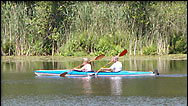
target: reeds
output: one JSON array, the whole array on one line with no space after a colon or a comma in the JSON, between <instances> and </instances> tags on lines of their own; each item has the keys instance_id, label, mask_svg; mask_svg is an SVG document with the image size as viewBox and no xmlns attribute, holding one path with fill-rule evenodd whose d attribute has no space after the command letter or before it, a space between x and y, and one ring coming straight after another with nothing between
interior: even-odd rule
<instances>
[{"instance_id":1,"label":"reeds","mask_svg":"<svg viewBox=\"0 0 188 106\"><path fill-rule=\"evenodd\" d=\"M1 51L1 55L62 55L67 56L78 55L97 55L101 53L105 53L108 55L116 55L124 49L128 49L130 55L156 54L183 53L187 53L187 2L183 1L162 2L146 1L122 1L124 2L116 1L111 2L101 1L74 1L70 2L64 1L43 1L27 2L23 1L15 2L5 1L1 3L1 27L1 42L2 46Z\"/></svg>"}]
</instances>

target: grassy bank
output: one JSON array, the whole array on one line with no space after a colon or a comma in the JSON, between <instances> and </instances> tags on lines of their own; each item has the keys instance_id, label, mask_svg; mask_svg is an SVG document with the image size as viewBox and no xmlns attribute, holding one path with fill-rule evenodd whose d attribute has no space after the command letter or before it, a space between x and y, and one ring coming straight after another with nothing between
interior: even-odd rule
<instances>
[{"instance_id":1,"label":"grassy bank","mask_svg":"<svg viewBox=\"0 0 188 106\"><path fill-rule=\"evenodd\" d=\"M1 61L50 61L48 62L52 61L57 62L74 61L83 61L81 60L85 57L91 58L89 59L93 59L96 57L94 56L78 56L80 57L76 56L1 56ZM129 56L127 55L120 57L120 61L123 60L135 59L138 60L149 60L158 59L175 60L187 60L187 54L172 54L170 55L164 55L158 56L160 55L144 56L137 55L135 56ZM110 61L110 58L111 60L113 56L105 56L103 59L99 60L96 61L106 60L104 61Z\"/></svg>"}]
</instances>

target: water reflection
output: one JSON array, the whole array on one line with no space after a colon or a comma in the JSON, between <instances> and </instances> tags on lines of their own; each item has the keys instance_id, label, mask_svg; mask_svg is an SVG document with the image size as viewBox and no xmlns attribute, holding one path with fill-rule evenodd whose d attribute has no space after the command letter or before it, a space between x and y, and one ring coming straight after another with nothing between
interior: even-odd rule
<instances>
[{"instance_id":1,"label":"water reflection","mask_svg":"<svg viewBox=\"0 0 188 106\"><path fill-rule=\"evenodd\" d=\"M93 92L97 92L95 91L95 86L98 86L91 82L97 82L99 81L103 83L99 84L101 88L102 87L102 85L107 92L109 88L109 93L111 93L111 95L122 95L123 90L122 89L122 79L124 78L118 77L102 77L98 78L92 77L88 76L90 77L62 77L64 78L57 76L35 76L36 79L55 79L53 80L57 79L61 80L62 79L67 80L71 80L75 81L79 84L80 84L81 89L82 93L86 94L84 95L89 95L95 93ZM50 80L48 81L52 82L54 81ZM102 90L100 89L98 90L97 91L98 91Z\"/></svg>"},{"instance_id":2,"label":"water reflection","mask_svg":"<svg viewBox=\"0 0 188 106\"><path fill-rule=\"evenodd\" d=\"M81 78L77 78L82 81L83 90L84 94L88 95L91 94L92 94L91 80L91 77L79 77Z\"/></svg>"},{"instance_id":3,"label":"water reflection","mask_svg":"<svg viewBox=\"0 0 188 106\"><path fill-rule=\"evenodd\" d=\"M165 59L161 57L159 57L155 59L142 59L134 58L134 57L127 60L122 59L121 61L123 65L123 70L143 71L153 71L156 69L158 69L159 73L165 74L172 73L176 72L176 74L187 74L187 60L175 60ZM34 70L43 69L70 69L76 66L78 66L83 62L81 61L68 61L63 60L63 61L48 60L38 61L32 60L32 58L25 60L12 61L11 58L7 60L5 59L1 61L1 68L2 72L33 72ZM92 68L93 70L97 70L107 63L109 61L95 61L93 62L92 63Z\"/></svg>"},{"instance_id":4,"label":"water reflection","mask_svg":"<svg viewBox=\"0 0 188 106\"><path fill-rule=\"evenodd\" d=\"M111 91L112 95L121 95L122 93L122 78L120 77L110 77Z\"/></svg>"},{"instance_id":5,"label":"water reflection","mask_svg":"<svg viewBox=\"0 0 188 106\"><path fill-rule=\"evenodd\" d=\"M90 95L95 93L98 92L104 93L107 92L111 93L111 95L122 95L122 78L120 77L102 77L98 78L97 76L97 78L93 77L68 77L75 80L76 80L80 83L82 88L82 92L86 95ZM99 86L100 86L100 87L96 89L96 86ZM102 91L102 89L105 89L105 91ZM97 85L96 84L96 82L98 82Z\"/></svg>"},{"instance_id":6,"label":"water reflection","mask_svg":"<svg viewBox=\"0 0 188 106\"><path fill-rule=\"evenodd\" d=\"M187 77L187 74L165 74L163 75L159 75L156 77Z\"/></svg>"},{"instance_id":7,"label":"water reflection","mask_svg":"<svg viewBox=\"0 0 188 106\"><path fill-rule=\"evenodd\" d=\"M32 105L46 105L50 106L55 105L81 105L85 104L90 105L96 105L100 106L103 105L107 106L111 105L115 106L122 105L134 105L136 106L141 104L146 105L152 105L160 103L160 105L168 105L173 106L186 105L187 101L187 60L166 60L162 58L152 59L144 59L140 60L136 58L126 59L121 61L123 65L123 70L131 70L144 71L158 69L161 74L157 77L136 77L132 78L132 77L127 78L123 77L100 77L96 78L90 77L63 78L58 76L36 76L33 71L37 69L69 69L76 66L80 65L83 61L71 61L68 59L65 61L44 60L36 61L31 58L28 60L15 61L9 60L1 60L2 86L2 105L12 106L12 104L20 106L25 105L29 106ZM93 69L96 70L110 61L101 61L96 61L92 63Z\"/></svg>"},{"instance_id":8,"label":"water reflection","mask_svg":"<svg viewBox=\"0 0 188 106\"><path fill-rule=\"evenodd\" d=\"M156 59L138 59L133 57L128 60L123 60L122 62L123 66L123 70L140 71L155 71L153 70L158 69L158 72L162 74L176 73L177 75L177 73L182 74L187 74L187 60L175 60L165 59L161 57L159 57Z\"/></svg>"},{"instance_id":9,"label":"water reflection","mask_svg":"<svg viewBox=\"0 0 188 106\"><path fill-rule=\"evenodd\" d=\"M61 80L62 79L69 80L70 79L71 80L78 81L79 84L81 84L81 87L84 94L88 95L93 93L91 83L93 77L67 77L53 76L35 76L36 79L57 79Z\"/></svg>"}]
</instances>

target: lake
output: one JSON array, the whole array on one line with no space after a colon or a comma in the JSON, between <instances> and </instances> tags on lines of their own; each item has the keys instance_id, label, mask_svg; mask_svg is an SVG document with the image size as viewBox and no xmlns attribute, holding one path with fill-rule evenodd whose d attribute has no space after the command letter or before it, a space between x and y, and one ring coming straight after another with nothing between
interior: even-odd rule
<instances>
[{"instance_id":1,"label":"lake","mask_svg":"<svg viewBox=\"0 0 188 106\"><path fill-rule=\"evenodd\" d=\"M33 71L40 69L70 69L77 66L82 64L82 57L72 57L50 56L44 56L40 57L34 56L26 57L28 56L16 57L6 57L2 56L1 59L1 104L4 106L72 106L133 106L149 106L154 105L161 106L165 105L170 106L187 106L187 56L183 57L165 56L124 56L120 57L120 61L123 65L123 70L138 71L152 71L158 69L160 76L140 77L96 77L76 77L72 78L53 76L36 76ZM104 57L103 59L92 62L92 69L97 70L99 69L110 61L111 57ZM96 57L89 57L90 59L94 59Z\"/></svg>"}]
</instances>

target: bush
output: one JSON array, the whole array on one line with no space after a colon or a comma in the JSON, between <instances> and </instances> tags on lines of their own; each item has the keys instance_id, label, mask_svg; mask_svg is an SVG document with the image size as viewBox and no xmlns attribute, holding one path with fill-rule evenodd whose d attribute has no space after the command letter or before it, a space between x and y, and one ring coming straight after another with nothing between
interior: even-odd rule
<instances>
[{"instance_id":1,"label":"bush","mask_svg":"<svg viewBox=\"0 0 188 106\"><path fill-rule=\"evenodd\" d=\"M157 46L147 46L149 47L144 47L143 50L143 54L146 55L156 55L157 53Z\"/></svg>"},{"instance_id":2,"label":"bush","mask_svg":"<svg viewBox=\"0 0 188 106\"><path fill-rule=\"evenodd\" d=\"M96 45L95 49L98 55L99 54L108 54L109 50L111 50L111 45L112 45L110 41L109 37L105 36L103 37L101 37Z\"/></svg>"},{"instance_id":3,"label":"bush","mask_svg":"<svg viewBox=\"0 0 188 106\"><path fill-rule=\"evenodd\" d=\"M122 46L119 45L113 45L111 50L110 55L115 56L119 55L124 49L120 47Z\"/></svg>"}]
</instances>

